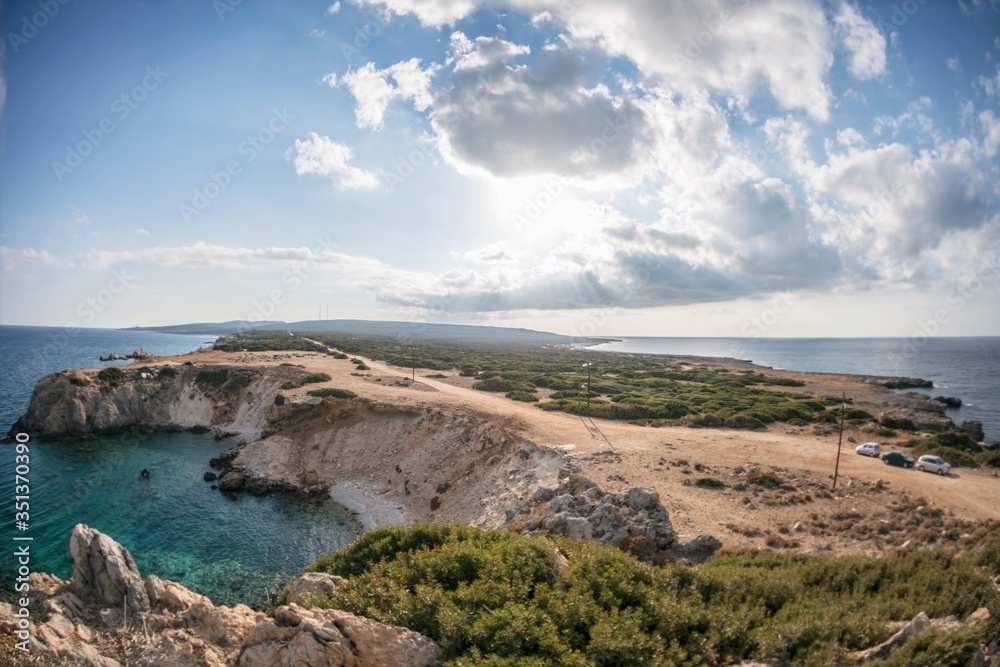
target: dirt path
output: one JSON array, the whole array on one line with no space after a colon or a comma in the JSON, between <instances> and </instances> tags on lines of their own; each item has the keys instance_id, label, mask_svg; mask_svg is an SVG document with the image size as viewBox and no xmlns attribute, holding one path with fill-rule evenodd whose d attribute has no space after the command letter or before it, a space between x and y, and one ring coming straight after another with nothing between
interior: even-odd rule
<instances>
[{"instance_id":1,"label":"dirt path","mask_svg":"<svg viewBox=\"0 0 1000 667\"><path fill-rule=\"evenodd\" d=\"M647 486L658 491L681 534L713 533L731 547L760 546L772 531L817 517L853 512L867 518L880 516L905 494L954 513L955 517L975 522L1000 519L1000 478L991 470L959 469L948 478L884 465L880 461L855 455L849 437L861 443L870 438L852 427L845 430L838 485L848 493L827 498L812 497L804 504L769 504L757 496L748 504L747 493L735 490L747 470L776 471L804 488L818 488L831 483L837 448L837 434L819 435L779 423L761 432L722 429L656 428L540 410L535 405L513 401L499 395L471 389L467 380L450 374L445 380L427 378L428 371L418 369L416 383L410 383L410 371L360 357L371 370L358 373L353 363L326 355L298 352L236 353L209 351L177 358L201 363L300 364L308 371L329 373L333 379L325 385L349 389L368 399L421 408L471 410L502 423L510 431L533 442L560 450L585 474L609 490L618 492L633 486ZM864 399L881 400L880 390L849 376L800 374L813 382L809 389L817 395L838 395L844 391ZM797 540L802 548L842 550L846 548L835 537L802 535ZM698 488L690 482L708 476L728 484L724 490ZM882 492L867 492L881 479ZM306 387L285 394L305 393Z\"/></svg>"}]
</instances>

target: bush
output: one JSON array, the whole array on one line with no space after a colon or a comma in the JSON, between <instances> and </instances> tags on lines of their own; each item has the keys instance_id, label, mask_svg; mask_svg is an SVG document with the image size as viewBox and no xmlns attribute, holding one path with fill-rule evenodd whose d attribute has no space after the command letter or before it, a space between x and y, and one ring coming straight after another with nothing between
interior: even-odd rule
<instances>
[{"instance_id":1,"label":"bush","mask_svg":"<svg viewBox=\"0 0 1000 667\"><path fill-rule=\"evenodd\" d=\"M192 361L186 361L182 364L185 366L192 366L194 365Z\"/></svg>"},{"instance_id":2,"label":"bush","mask_svg":"<svg viewBox=\"0 0 1000 667\"><path fill-rule=\"evenodd\" d=\"M155 370L147 366L142 366L144 367L140 367L130 370L134 370L138 374L144 373L149 374L153 374L154 371Z\"/></svg>"},{"instance_id":3,"label":"bush","mask_svg":"<svg viewBox=\"0 0 1000 667\"><path fill-rule=\"evenodd\" d=\"M433 379L440 379L447 378L448 376L444 374L440 373L433 373L435 374L430 374L425 376L426 378Z\"/></svg>"},{"instance_id":4,"label":"bush","mask_svg":"<svg viewBox=\"0 0 1000 667\"><path fill-rule=\"evenodd\" d=\"M694 485L701 488L710 489L718 489L725 488L725 483L719 480L712 478L700 478L695 481Z\"/></svg>"},{"instance_id":5,"label":"bush","mask_svg":"<svg viewBox=\"0 0 1000 667\"><path fill-rule=\"evenodd\" d=\"M333 379L329 374L319 372L317 373L312 373L307 375L301 380L301 384L307 384L327 382Z\"/></svg>"},{"instance_id":6,"label":"bush","mask_svg":"<svg viewBox=\"0 0 1000 667\"><path fill-rule=\"evenodd\" d=\"M363 363L358 363L356 367L357 370L362 371L370 370L370 367Z\"/></svg>"},{"instance_id":7,"label":"bush","mask_svg":"<svg viewBox=\"0 0 1000 667\"><path fill-rule=\"evenodd\" d=\"M339 359L347 359L350 357L346 354L342 353L338 352L339 353L333 353L334 358Z\"/></svg>"},{"instance_id":8,"label":"bush","mask_svg":"<svg viewBox=\"0 0 1000 667\"><path fill-rule=\"evenodd\" d=\"M293 382L289 381L282 384L280 388L283 390L293 390L301 387L303 385Z\"/></svg>"},{"instance_id":9,"label":"bush","mask_svg":"<svg viewBox=\"0 0 1000 667\"><path fill-rule=\"evenodd\" d=\"M344 399L352 399L357 397L356 393L348 390L333 388L321 388L306 392L311 396L324 398L328 397Z\"/></svg>"},{"instance_id":10,"label":"bush","mask_svg":"<svg viewBox=\"0 0 1000 667\"><path fill-rule=\"evenodd\" d=\"M761 430L766 428L765 424L759 420L744 414L737 414L725 420L724 426L728 428L748 430Z\"/></svg>"},{"instance_id":11,"label":"bush","mask_svg":"<svg viewBox=\"0 0 1000 667\"><path fill-rule=\"evenodd\" d=\"M196 383L218 387L228 379L229 369L227 368L220 368L216 369L200 371L196 377Z\"/></svg>"},{"instance_id":12,"label":"bush","mask_svg":"<svg viewBox=\"0 0 1000 667\"><path fill-rule=\"evenodd\" d=\"M538 396L533 393L524 391L512 391L505 394L506 398L517 401L531 403L535 403L539 401Z\"/></svg>"},{"instance_id":13,"label":"bush","mask_svg":"<svg viewBox=\"0 0 1000 667\"><path fill-rule=\"evenodd\" d=\"M89 379L85 377L75 376L70 376L69 381L72 385L82 387L86 387L92 385Z\"/></svg>"},{"instance_id":14,"label":"bush","mask_svg":"<svg viewBox=\"0 0 1000 667\"><path fill-rule=\"evenodd\" d=\"M409 628L437 641L450 665L607 665L734 664L751 661L790 665L850 664L851 652L875 645L890 637L885 621L910 619L922 610L934 618L955 614L960 619L983 605L996 609L1000 599L989 578L975 561L942 551L919 551L872 558L861 556L838 557L767 552L716 557L698 568L672 564L654 568L623 552L595 542L531 537L446 523L376 529L306 569L347 577L349 582L320 604ZM965 665L982 636L981 630L963 629L947 636L929 632L896 651L890 664ZM557 548L568 564L568 569L555 565Z\"/></svg>"},{"instance_id":15,"label":"bush","mask_svg":"<svg viewBox=\"0 0 1000 667\"><path fill-rule=\"evenodd\" d=\"M125 373L118 367L109 367L101 370L97 375L97 379L110 385L116 385L125 380Z\"/></svg>"},{"instance_id":16,"label":"bush","mask_svg":"<svg viewBox=\"0 0 1000 667\"><path fill-rule=\"evenodd\" d=\"M174 367L170 366L164 366L159 369L159 376L163 378L173 378L177 376L178 372Z\"/></svg>"},{"instance_id":17,"label":"bush","mask_svg":"<svg viewBox=\"0 0 1000 667\"><path fill-rule=\"evenodd\" d=\"M781 487L784 483L782 479L773 473L765 473L763 474L754 475L747 478L748 483L772 489Z\"/></svg>"},{"instance_id":18,"label":"bush","mask_svg":"<svg viewBox=\"0 0 1000 667\"><path fill-rule=\"evenodd\" d=\"M285 404L286 400L282 394L278 393L274 399L274 405L281 406Z\"/></svg>"},{"instance_id":19,"label":"bush","mask_svg":"<svg viewBox=\"0 0 1000 667\"><path fill-rule=\"evenodd\" d=\"M986 467L1000 468L1000 451L995 450L993 451L986 451L976 455L976 459L979 465Z\"/></svg>"},{"instance_id":20,"label":"bush","mask_svg":"<svg viewBox=\"0 0 1000 667\"><path fill-rule=\"evenodd\" d=\"M910 432L917 431L917 428L911 420L907 419L898 419L890 417L884 417L880 419L880 421L884 427L891 429L910 431Z\"/></svg>"}]
</instances>

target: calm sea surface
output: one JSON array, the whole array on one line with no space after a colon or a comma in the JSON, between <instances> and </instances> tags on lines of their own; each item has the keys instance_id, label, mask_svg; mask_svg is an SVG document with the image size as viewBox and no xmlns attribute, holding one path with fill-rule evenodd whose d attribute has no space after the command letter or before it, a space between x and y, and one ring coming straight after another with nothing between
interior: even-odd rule
<instances>
[{"instance_id":1,"label":"calm sea surface","mask_svg":"<svg viewBox=\"0 0 1000 667\"><path fill-rule=\"evenodd\" d=\"M203 479L210 458L230 445L209 435L159 434L147 436L118 436L67 442L31 441L30 527L26 534L32 536L32 569L68 578L73 568L68 546L73 525L83 522L106 533L130 549L142 574L155 574L206 594L217 604L258 603L319 556L336 550L354 540L355 534L349 514L335 502L281 494L263 499L245 495L234 500L212 489ZM142 346L155 355L183 354L213 342L211 337L93 329L70 332L58 328L0 327L0 426L5 434L26 408L35 382L43 375L64 369L104 367L98 358L114 351L122 355ZM13 445L0 445L0 542L10 546L15 533L13 507L15 465ZM0 556L0 586L8 590L12 587L13 559ZM153 475L143 480L138 473L147 467Z\"/></svg>"},{"instance_id":2,"label":"calm sea surface","mask_svg":"<svg viewBox=\"0 0 1000 667\"><path fill-rule=\"evenodd\" d=\"M965 402L961 408L947 411L956 424L966 420L983 421L987 442L1000 441L1000 395L997 384L1000 374L1000 337L968 337L964 338L899 339L737 338L632 338L592 347L596 350L656 354L671 354L713 357L732 357L771 367L797 371L916 377L934 381L935 388L916 390L932 395L958 396Z\"/></svg>"}]
</instances>

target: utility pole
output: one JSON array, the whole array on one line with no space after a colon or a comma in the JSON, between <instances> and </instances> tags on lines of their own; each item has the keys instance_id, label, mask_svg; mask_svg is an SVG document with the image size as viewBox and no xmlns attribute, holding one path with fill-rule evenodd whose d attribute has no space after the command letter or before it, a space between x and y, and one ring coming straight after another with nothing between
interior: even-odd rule
<instances>
[{"instance_id":1,"label":"utility pole","mask_svg":"<svg viewBox=\"0 0 1000 667\"><path fill-rule=\"evenodd\" d=\"M832 489L836 488L839 471L839 465L843 435L844 418L846 409L846 393L844 393L842 399L842 407L840 419L840 431L838 440L837 459L836 457L835 471L833 480Z\"/></svg>"},{"instance_id":2,"label":"utility pole","mask_svg":"<svg viewBox=\"0 0 1000 667\"><path fill-rule=\"evenodd\" d=\"M411 348L411 356L412 376L411 381L415 383L415 348Z\"/></svg>"},{"instance_id":3,"label":"utility pole","mask_svg":"<svg viewBox=\"0 0 1000 667\"><path fill-rule=\"evenodd\" d=\"M587 368L588 375L587 382L585 386L586 391L587 403L586 413L589 418L590 414L590 395L591 373L591 363L586 363L582 365Z\"/></svg>"}]
</instances>

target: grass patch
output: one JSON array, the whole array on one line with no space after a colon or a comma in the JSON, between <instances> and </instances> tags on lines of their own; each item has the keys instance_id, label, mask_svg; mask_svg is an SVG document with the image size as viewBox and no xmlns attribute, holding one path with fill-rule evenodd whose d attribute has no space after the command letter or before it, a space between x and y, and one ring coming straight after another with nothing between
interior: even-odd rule
<instances>
[{"instance_id":1,"label":"grass patch","mask_svg":"<svg viewBox=\"0 0 1000 667\"><path fill-rule=\"evenodd\" d=\"M371 368L364 363L362 362L357 364L356 369L360 371L364 371L371 370L369 369Z\"/></svg>"},{"instance_id":2,"label":"grass patch","mask_svg":"<svg viewBox=\"0 0 1000 667\"><path fill-rule=\"evenodd\" d=\"M725 483L720 480L712 478L699 478L694 483L694 485L700 488L711 489L721 489L726 487Z\"/></svg>"},{"instance_id":3,"label":"grass patch","mask_svg":"<svg viewBox=\"0 0 1000 667\"><path fill-rule=\"evenodd\" d=\"M287 391L297 389L303 385L293 382L289 381L282 384L280 388Z\"/></svg>"},{"instance_id":4,"label":"grass patch","mask_svg":"<svg viewBox=\"0 0 1000 667\"><path fill-rule=\"evenodd\" d=\"M349 390L333 388L321 388L308 391L308 395L316 397L325 398L330 397L344 399L352 399L357 397L357 394Z\"/></svg>"},{"instance_id":5,"label":"grass patch","mask_svg":"<svg viewBox=\"0 0 1000 667\"><path fill-rule=\"evenodd\" d=\"M164 366L159 369L158 375L163 378L173 378L177 376L178 372L174 367L170 366Z\"/></svg>"},{"instance_id":6,"label":"grass patch","mask_svg":"<svg viewBox=\"0 0 1000 667\"><path fill-rule=\"evenodd\" d=\"M539 402L539 397L534 392L522 391L510 391L505 396L509 399L522 402L531 403L535 403Z\"/></svg>"},{"instance_id":7,"label":"grass patch","mask_svg":"<svg viewBox=\"0 0 1000 667\"><path fill-rule=\"evenodd\" d=\"M309 384L327 382L333 378L328 374L319 372L317 373L310 373L300 380L301 384Z\"/></svg>"},{"instance_id":8,"label":"grass patch","mask_svg":"<svg viewBox=\"0 0 1000 667\"><path fill-rule=\"evenodd\" d=\"M85 377L75 376L70 376L69 381L72 385L82 387L86 387L92 385L89 379Z\"/></svg>"},{"instance_id":9,"label":"grass patch","mask_svg":"<svg viewBox=\"0 0 1000 667\"><path fill-rule=\"evenodd\" d=\"M890 635L884 624L889 620L909 620L922 610L932 617L965 616L981 606L1000 612L1000 597L978 561L942 551L916 551L877 558L761 553L720 556L697 568L670 564L658 568L644 564L628 554L599 543L532 537L451 524L433 524L376 529L306 569L350 578L348 584L322 604L422 632L441 644L448 665L673 665L732 664L752 660L785 665L850 664L850 653L882 642ZM963 631L947 636L932 634L909 644L894 664L943 665L966 664L982 638L980 631ZM556 548L567 558L568 569L555 566Z\"/></svg>"}]
</instances>

